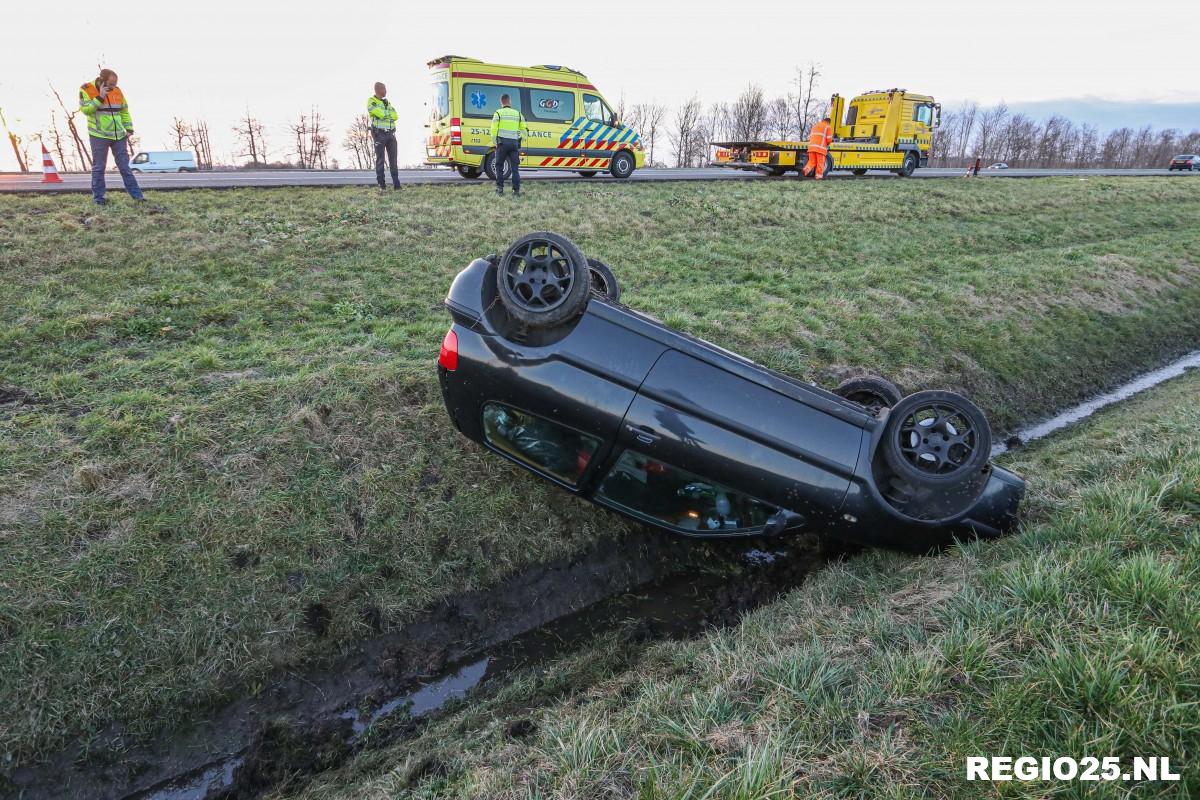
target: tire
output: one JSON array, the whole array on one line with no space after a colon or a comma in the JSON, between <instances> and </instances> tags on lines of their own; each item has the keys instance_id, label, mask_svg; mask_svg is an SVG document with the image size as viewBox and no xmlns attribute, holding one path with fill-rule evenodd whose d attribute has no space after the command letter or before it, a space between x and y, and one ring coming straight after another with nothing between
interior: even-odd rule
<instances>
[{"instance_id":1,"label":"tire","mask_svg":"<svg viewBox=\"0 0 1200 800\"><path fill-rule=\"evenodd\" d=\"M917 166L917 157L913 152L909 151L905 155L900 168L896 173L902 177L911 177Z\"/></svg>"},{"instance_id":2,"label":"tire","mask_svg":"<svg viewBox=\"0 0 1200 800\"><path fill-rule=\"evenodd\" d=\"M892 408L898 405L903 397L900 390L891 382L879 376L868 375L846 379L833 391L839 396L863 406L876 415L884 408Z\"/></svg>"},{"instance_id":3,"label":"tire","mask_svg":"<svg viewBox=\"0 0 1200 800\"><path fill-rule=\"evenodd\" d=\"M636 166L636 162L632 154L626 150L621 150L614 155L610 163L609 173L615 178L622 179L628 179L633 173Z\"/></svg>"},{"instance_id":4,"label":"tire","mask_svg":"<svg viewBox=\"0 0 1200 800\"><path fill-rule=\"evenodd\" d=\"M916 392L904 398L891 409L881 445L885 463L897 477L918 489L925 487L944 489L960 485L976 477L986 467L990 455L991 433L984 413L966 397L951 391L932 390Z\"/></svg>"},{"instance_id":5,"label":"tire","mask_svg":"<svg viewBox=\"0 0 1200 800\"><path fill-rule=\"evenodd\" d=\"M496 180L495 165L495 150L486 155L482 164L483 171L489 180ZM505 181L509 180L511 173L511 166L506 163L503 168Z\"/></svg>"},{"instance_id":6,"label":"tire","mask_svg":"<svg viewBox=\"0 0 1200 800\"><path fill-rule=\"evenodd\" d=\"M478 179L482 173L480 168L467 165L457 165L456 170L462 178L470 180Z\"/></svg>"},{"instance_id":7,"label":"tire","mask_svg":"<svg viewBox=\"0 0 1200 800\"><path fill-rule=\"evenodd\" d=\"M856 176L863 176L867 173L867 169L861 168L857 168L852 170L852 174Z\"/></svg>"},{"instance_id":8,"label":"tire","mask_svg":"<svg viewBox=\"0 0 1200 800\"><path fill-rule=\"evenodd\" d=\"M548 328L564 323L582 312L589 298L591 283L587 260L577 246L566 237L550 232L533 232L520 237L504 254L496 271L497 289L501 303L512 318L532 328Z\"/></svg>"},{"instance_id":9,"label":"tire","mask_svg":"<svg viewBox=\"0 0 1200 800\"><path fill-rule=\"evenodd\" d=\"M828 176L833 172L835 168L833 159L831 155L827 153L825 162L824 175Z\"/></svg>"},{"instance_id":10,"label":"tire","mask_svg":"<svg viewBox=\"0 0 1200 800\"><path fill-rule=\"evenodd\" d=\"M587 257L587 261L590 277L590 290L592 295L602 298L611 302L619 302L621 293L620 285L615 275L609 266L598 259Z\"/></svg>"},{"instance_id":11,"label":"tire","mask_svg":"<svg viewBox=\"0 0 1200 800\"><path fill-rule=\"evenodd\" d=\"M131 172L135 174L141 174L141 170L137 168L131 168Z\"/></svg>"},{"instance_id":12,"label":"tire","mask_svg":"<svg viewBox=\"0 0 1200 800\"><path fill-rule=\"evenodd\" d=\"M180 168L176 171L179 173L184 173L188 171L187 168Z\"/></svg>"},{"instance_id":13,"label":"tire","mask_svg":"<svg viewBox=\"0 0 1200 800\"><path fill-rule=\"evenodd\" d=\"M774 166L769 169L767 173L770 177L780 177L784 175L786 170L782 167Z\"/></svg>"},{"instance_id":14,"label":"tire","mask_svg":"<svg viewBox=\"0 0 1200 800\"><path fill-rule=\"evenodd\" d=\"M597 170L584 170L582 171L578 171L579 175L584 178L594 178L597 174Z\"/></svg>"}]
</instances>

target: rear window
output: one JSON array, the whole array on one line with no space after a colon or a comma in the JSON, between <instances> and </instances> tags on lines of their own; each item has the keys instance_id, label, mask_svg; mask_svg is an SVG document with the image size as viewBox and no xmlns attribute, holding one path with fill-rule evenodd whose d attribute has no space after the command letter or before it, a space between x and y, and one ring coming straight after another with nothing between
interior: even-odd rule
<instances>
[{"instance_id":1,"label":"rear window","mask_svg":"<svg viewBox=\"0 0 1200 800\"><path fill-rule=\"evenodd\" d=\"M586 470L601 441L597 438L584 434L541 417L501 404L487 403L483 411L484 430L488 442L499 450L537 470L572 485L576 485Z\"/></svg>"},{"instance_id":2,"label":"rear window","mask_svg":"<svg viewBox=\"0 0 1200 800\"><path fill-rule=\"evenodd\" d=\"M435 120L439 120L449 115L450 111L449 102L449 83L445 80L433 82L432 86L431 105L431 112Z\"/></svg>"},{"instance_id":3,"label":"rear window","mask_svg":"<svg viewBox=\"0 0 1200 800\"><path fill-rule=\"evenodd\" d=\"M571 122L575 117L575 96L573 92L560 91L541 89L529 89L530 107L528 116L536 120L550 122Z\"/></svg>"},{"instance_id":4,"label":"rear window","mask_svg":"<svg viewBox=\"0 0 1200 800\"><path fill-rule=\"evenodd\" d=\"M1191 160L1197 158L1197 156L1192 154L1181 154L1173 157L1173 160Z\"/></svg>"},{"instance_id":5,"label":"rear window","mask_svg":"<svg viewBox=\"0 0 1200 800\"><path fill-rule=\"evenodd\" d=\"M527 109L522 106L521 93L519 87L502 85L469 83L464 83L463 88L462 107L464 117L477 117L490 118L500 106L500 96L507 93L510 97L511 105L528 115Z\"/></svg>"}]
</instances>

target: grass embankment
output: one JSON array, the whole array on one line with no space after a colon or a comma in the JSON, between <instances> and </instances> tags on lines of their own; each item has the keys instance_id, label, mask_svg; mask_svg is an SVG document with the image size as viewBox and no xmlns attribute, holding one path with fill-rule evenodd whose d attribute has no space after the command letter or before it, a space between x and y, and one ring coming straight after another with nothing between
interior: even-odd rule
<instances>
[{"instance_id":1,"label":"grass embankment","mask_svg":"<svg viewBox=\"0 0 1200 800\"><path fill-rule=\"evenodd\" d=\"M445 422L432 362L448 320L440 305L450 278L472 257L496 251L531 228L560 230L615 267L632 305L794 375L830 383L849 370L866 369L890 376L908 390L934 385L967 389L1002 427L1075 398L1106 380L1200 340L1200 186L1173 180L1067 179L1038 181L532 185L521 202L498 202L487 186L417 187L381 196L364 189L192 192L158 195L163 213L132 207L119 197L99 214L80 196L0 197L0 383L30 396L0 408L0 761L14 765L116 719L132 732L174 723L193 706L261 688L275 671L312 663L448 594L489 584L529 563L579 551L602 535L633 530L464 443Z\"/></svg>"},{"instance_id":2,"label":"grass embankment","mask_svg":"<svg viewBox=\"0 0 1200 800\"><path fill-rule=\"evenodd\" d=\"M802 588L745 618L739 626L688 642L655 644L629 667L614 659L623 643L607 640L436 721L415 741L364 755L343 769L318 777L296 800L415 798L625 798L743 800L780 797L827 798L1123 796L1192 798L1200 794L1200 436L1200 373L1194 372L1026 452L1005 458L1005 464L1030 476L1030 517L1020 534L995 542L971 543L925 559L874 551L824 569ZM1134 756L1166 756L1183 781L1139 784L1045 783L980 784L965 781L966 756L1066 756L1120 757L1127 772Z\"/></svg>"}]
</instances>

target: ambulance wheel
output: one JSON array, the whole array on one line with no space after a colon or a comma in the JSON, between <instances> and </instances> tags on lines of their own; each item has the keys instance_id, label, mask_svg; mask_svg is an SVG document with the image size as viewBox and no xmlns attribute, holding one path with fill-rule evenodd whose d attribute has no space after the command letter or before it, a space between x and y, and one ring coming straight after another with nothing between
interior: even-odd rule
<instances>
[{"instance_id":1,"label":"ambulance wheel","mask_svg":"<svg viewBox=\"0 0 1200 800\"><path fill-rule=\"evenodd\" d=\"M550 232L533 232L520 237L504 254L496 271L498 295L504 308L513 319L531 328L547 328L566 322L580 313L586 305L590 295L591 274L587 260L577 246L564 236Z\"/></svg>"},{"instance_id":2,"label":"ambulance wheel","mask_svg":"<svg viewBox=\"0 0 1200 800\"><path fill-rule=\"evenodd\" d=\"M578 171L579 175L584 178L591 178L597 175L597 170L584 170L582 171Z\"/></svg>"},{"instance_id":3,"label":"ambulance wheel","mask_svg":"<svg viewBox=\"0 0 1200 800\"><path fill-rule=\"evenodd\" d=\"M635 159L629 151L622 150L614 155L611 161L610 168L610 172L614 178L622 179L626 179L630 177L634 171L635 167Z\"/></svg>"},{"instance_id":4,"label":"ambulance wheel","mask_svg":"<svg viewBox=\"0 0 1200 800\"><path fill-rule=\"evenodd\" d=\"M868 170L861 168L857 168L852 171L855 176L862 176L866 174Z\"/></svg>"},{"instance_id":5,"label":"ambulance wheel","mask_svg":"<svg viewBox=\"0 0 1200 800\"><path fill-rule=\"evenodd\" d=\"M917 166L917 157L913 152L907 152L903 160L902 165L897 174L903 177L911 177Z\"/></svg>"},{"instance_id":6,"label":"ambulance wheel","mask_svg":"<svg viewBox=\"0 0 1200 800\"><path fill-rule=\"evenodd\" d=\"M466 179L478 179L481 175L481 170L476 167L465 165L459 165L455 168L460 176Z\"/></svg>"},{"instance_id":7,"label":"ambulance wheel","mask_svg":"<svg viewBox=\"0 0 1200 800\"><path fill-rule=\"evenodd\" d=\"M482 163L483 171L489 180L496 180L495 165L495 153L494 151L487 154ZM506 181L510 178L511 166L507 161L503 166L503 176Z\"/></svg>"},{"instance_id":8,"label":"ambulance wheel","mask_svg":"<svg viewBox=\"0 0 1200 800\"><path fill-rule=\"evenodd\" d=\"M902 395L899 389L891 382L881 377L873 375L866 375L846 379L833 392L839 396L863 406L876 415L884 408L892 408L901 402Z\"/></svg>"},{"instance_id":9,"label":"ambulance wheel","mask_svg":"<svg viewBox=\"0 0 1200 800\"><path fill-rule=\"evenodd\" d=\"M590 291L594 295L612 302L619 302L621 291L616 276L608 265L598 259L588 257L587 261L590 277Z\"/></svg>"}]
</instances>

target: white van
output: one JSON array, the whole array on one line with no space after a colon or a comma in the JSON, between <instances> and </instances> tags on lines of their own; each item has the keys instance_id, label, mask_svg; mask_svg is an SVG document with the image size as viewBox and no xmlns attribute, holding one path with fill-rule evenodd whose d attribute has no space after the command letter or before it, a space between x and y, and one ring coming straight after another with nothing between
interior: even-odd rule
<instances>
[{"instance_id":1,"label":"white van","mask_svg":"<svg viewBox=\"0 0 1200 800\"><path fill-rule=\"evenodd\" d=\"M197 172L197 167L194 153L190 151L156 151L138 153L130 163L132 171L136 173L145 172Z\"/></svg>"}]
</instances>

